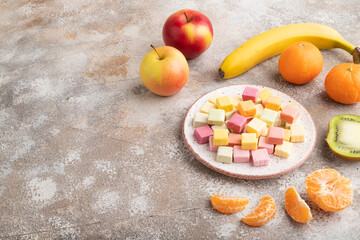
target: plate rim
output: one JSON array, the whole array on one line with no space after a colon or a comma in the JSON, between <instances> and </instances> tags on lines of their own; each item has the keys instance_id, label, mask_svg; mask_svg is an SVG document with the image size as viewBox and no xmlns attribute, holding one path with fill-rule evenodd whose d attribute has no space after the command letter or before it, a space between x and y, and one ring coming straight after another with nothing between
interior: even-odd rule
<instances>
[{"instance_id":1,"label":"plate rim","mask_svg":"<svg viewBox=\"0 0 360 240\"><path fill-rule=\"evenodd\" d=\"M282 91L269 87L263 85L245 84L234 84L218 88L205 93L194 101L192 105L188 109L183 119L182 134L183 139L187 147L194 157L200 162L207 167L215 171L224 175L241 179L257 180L262 179L267 179L272 178L279 177L288 173L294 170L302 165L310 156L313 152L316 145L317 139L317 131L315 123L313 119L307 109L299 102L294 98L287 94ZM299 162L290 168L280 173L265 175L258 175L234 174L212 165L202 158L194 151L191 145L190 145L185 137L185 121L187 117L189 112L196 103L203 97L208 94L212 92L218 91L224 88L233 87L235 86L246 86L266 88L280 92L287 96L297 104L302 106L305 109L309 116L314 128L314 142L308 154L304 157L302 161Z\"/></svg>"}]
</instances>

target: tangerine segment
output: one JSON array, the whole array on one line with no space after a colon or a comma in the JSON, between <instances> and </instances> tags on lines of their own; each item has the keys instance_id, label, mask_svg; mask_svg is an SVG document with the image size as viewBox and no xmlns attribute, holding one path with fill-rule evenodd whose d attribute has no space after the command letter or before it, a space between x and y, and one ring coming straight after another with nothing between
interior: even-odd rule
<instances>
[{"instance_id":1,"label":"tangerine segment","mask_svg":"<svg viewBox=\"0 0 360 240\"><path fill-rule=\"evenodd\" d=\"M350 205L352 201L353 195L353 188L350 180L340 175L336 170L332 169L324 169L322 170L318 170L308 175L305 181L306 185L306 191L311 200L315 203L322 209L327 212L328 211L339 211L344 209Z\"/></svg>"},{"instance_id":2,"label":"tangerine segment","mask_svg":"<svg viewBox=\"0 0 360 240\"><path fill-rule=\"evenodd\" d=\"M300 196L297 192L294 186L291 186L293 187L288 188L285 193L285 207L288 214L292 217L294 221L301 223L305 223L311 220L312 219L312 215L309 207L306 203Z\"/></svg>"},{"instance_id":3,"label":"tangerine segment","mask_svg":"<svg viewBox=\"0 0 360 240\"><path fill-rule=\"evenodd\" d=\"M242 218L242 221L248 225L253 226L259 226L263 225L268 222L274 217L276 213L276 209L275 200L270 196L265 195L260 199L259 203L253 212Z\"/></svg>"},{"instance_id":4,"label":"tangerine segment","mask_svg":"<svg viewBox=\"0 0 360 240\"><path fill-rule=\"evenodd\" d=\"M211 196L211 202L213 207L219 212L227 214L237 212L243 210L248 203L250 201L245 197L236 197L224 196L215 194Z\"/></svg>"},{"instance_id":5,"label":"tangerine segment","mask_svg":"<svg viewBox=\"0 0 360 240\"><path fill-rule=\"evenodd\" d=\"M245 197L231 197L215 194L211 196L211 203L213 207L217 210L222 213L231 213L238 212L244 209L247 204L249 203L249 199Z\"/></svg>"}]
</instances>

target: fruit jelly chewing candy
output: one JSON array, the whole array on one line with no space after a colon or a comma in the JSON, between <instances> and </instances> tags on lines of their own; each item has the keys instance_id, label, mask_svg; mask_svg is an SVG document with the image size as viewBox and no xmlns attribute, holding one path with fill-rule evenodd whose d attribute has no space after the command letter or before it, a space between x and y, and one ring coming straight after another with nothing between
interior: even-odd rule
<instances>
[{"instance_id":1,"label":"fruit jelly chewing candy","mask_svg":"<svg viewBox=\"0 0 360 240\"><path fill-rule=\"evenodd\" d=\"M249 117L244 117L247 119L247 123L248 123L255 117L251 116Z\"/></svg>"},{"instance_id":2,"label":"fruit jelly chewing candy","mask_svg":"<svg viewBox=\"0 0 360 240\"><path fill-rule=\"evenodd\" d=\"M233 108L233 110L228 112L225 112L225 120L229 120L235 113L238 113L238 109L237 108Z\"/></svg>"},{"instance_id":3,"label":"fruit jelly chewing candy","mask_svg":"<svg viewBox=\"0 0 360 240\"><path fill-rule=\"evenodd\" d=\"M260 117L260 120L264 121L264 123L265 121L268 127L274 126L278 112L270 109L265 108L262 113Z\"/></svg>"},{"instance_id":4,"label":"fruit jelly chewing candy","mask_svg":"<svg viewBox=\"0 0 360 240\"><path fill-rule=\"evenodd\" d=\"M300 114L300 110L294 107L290 106L286 106L282 112L281 112L280 116L282 120L288 123L292 124L298 118Z\"/></svg>"},{"instance_id":5,"label":"fruit jelly chewing candy","mask_svg":"<svg viewBox=\"0 0 360 240\"><path fill-rule=\"evenodd\" d=\"M208 124L208 117L209 115L205 113L197 112L194 117L193 122L193 127L195 128L203 126L207 126Z\"/></svg>"},{"instance_id":6,"label":"fruit jelly chewing candy","mask_svg":"<svg viewBox=\"0 0 360 240\"><path fill-rule=\"evenodd\" d=\"M242 133L241 136L241 148L244 150L253 150L257 149L257 142L258 142L256 137L256 133Z\"/></svg>"},{"instance_id":7,"label":"fruit jelly chewing candy","mask_svg":"<svg viewBox=\"0 0 360 240\"><path fill-rule=\"evenodd\" d=\"M258 149L266 149L269 154L272 154L274 151L274 144L270 144L266 143L266 137L259 137Z\"/></svg>"},{"instance_id":8,"label":"fruit jelly chewing candy","mask_svg":"<svg viewBox=\"0 0 360 240\"><path fill-rule=\"evenodd\" d=\"M231 147L223 146L219 146L217 153L217 156L216 161L224 163L232 164L233 148Z\"/></svg>"},{"instance_id":9,"label":"fruit jelly chewing candy","mask_svg":"<svg viewBox=\"0 0 360 240\"><path fill-rule=\"evenodd\" d=\"M280 112L277 112L276 118L274 123L274 127L281 127L285 125L285 123L282 119L281 121Z\"/></svg>"},{"instance_id":10,"label":"fruit jelly chewing candy","mask_svg":"<svg viewBox=\"0 0 360 240\"><path fill-rule=\"evenodd\" d=\"M215 129L213 135L213 145L216 146L224 146L228 145L228 137L229 133L228 129Z\"/></svg>"},{"instance_id":11,"label":"fruit jelly chewing candy","mask_svg":"<svg viewBox=\"0 0 360 240\"><path fill-rule=\"evenodd\" d=\"M241 145L241 134L233 133L229 133L228 138L228 146L231 146L232 147L236 145Z\"/></svg>"},{"instance_id":12,"label":"fruit jelly chewing candy","mask_svg":"<svg viewBox=\"0 0 360 240\"><path fill-rule=\"evenodd\" d=\"M213 135L213 132L211 128L207 125L208 126L204 126L196 128L195 127L194 134L194 135L198 143L201 144L208 143L209 139L209 137Z\"/></svg>"},{"instance_id":13,"label":"fruit jelly chewing candy","mask_svg":"<svg viewBox=\"0 0 360 240\"><path fill-rule=\"evenodd\" d=\"M246 163L250 161L250 154L249 150L245 150L241 149L241 146L237 146L237 145L233 147L233 159L234 163Z\"/></svg>"},{"instance_id":14,"label":"fruit jelly chewing candy","mask_svg":"<svg viewBox=\"0 0 360 240\"><path fill-rule=\"evenodd\" d=\"M230 129L235 131L236 132L240 133L244 127L245 127L247 123L247 119L244 117L236 113L230 118L230 119L227 123L227 127Z\"/></svg>"},{"instance_id":15,"label":"fruit jelly chewing candy","mask_svg":"<svg viewBox=\"0 0 360 240\"><path fill-rule=\"evenodd\" d=\"M228 112L232 111L234 106L232 104L230 100L229 96L221 96L216 99L216 105L218 109L222 109L227 112Z\"/></svg>"},{"instance_id":16,"label":"fruit jelly chewing candy","mask_svg":"<svg viewBox=\"0 0 360 240\"><path fill-rule=\"evenodd\" d=\"M266 130L267 124L263 121L257 118L253 118L246 126L246 132L249 133L256 133L256 137L258 137Z\"/></svg>"},{"instance_id":17,"label":"fruit jelly chewing candy","mask_svg":"<svg viewBox=\"0 0 360 240\"><path fill-rule=\"evenodd\" d=\"M209 139L209 146L210 152L217 152L219 146L214 146L213 143L213 136L210 136Z\"/></svg>"},{"instance_id":18,"label":"fruit jelly chewing candy","mask_svg":"<svg viewBox=\"0 0 360 240\"><path fill-rule=\"evenodd\" d=\"M251 150L251 156L254 166L267 166L269 163L270 159L268 153L266 149L259 149L257 150Z\"/></svg>"},{"instance_id":19,"label":"fruit jelly chewing candy","mask_svg":"<svg viewBox=\"0 0 360 240\"><path fill-rule=\"evenodd\" d=\"M238 106L239 102L242 101L243 101L241 97L237 95L232 95L231 97L230 95L231 104L232 102L233 106Z\"/></svg>"},{"instance_id":20,"label":"fruit jelly chewing candy","mask_svg":"<svg viewBox=\"0 0 360 240\"><path fill-rule=\"evenodd\" d=\"M256 114L256 110L255 105L251 100L249 100L245 101L239 102L238 107L238 109L241 115L245 117L255 116L254 115Z\"/></svg>"},{"instance_id":21,"label":"fruit jelly chewing candy","mask_svg":"<svg viewBox=\"0 0 360 240\"><path fill-rule=\"evenodd\" d=\"M224 124L225 118L225 111L221 109L210 109L209 114L208 120L208 124L213 125L220 125Z\"/></svg>"},{"instance_id":22,"label":"fruit jelly chewing candy","mask_svg":"<svg viewBox=\"0 0 360 240\"><path fill-rule=\"evenodd\" d=\"M290 142L290 138L291 132L289 129L284 129L284 141Z\"/></svg>"},{"instance_id":23,"label":"fruit jelly chewing candy","mask_svg":"<svg viewBox=\"0 0 360 240\"><path fill-rule=\"evenodd\" d=\"M280 108L281 111L283 111L285 107L290 106L297 108L296 107L293 103L292 103L290 103L286 105L282 105Z\"/></svg>"},{"instance_id":24,"label":"fruit jelly chewing candy","mask_svg":"<svg viewBox=\"0 0 360 240\"><path fill-rule=\"evenodd\" d=\"M212 130L219 129L228 129L225 123L221 125L213 125L211 126Z\"/></svg>"},{"instance_id":25,"label":"fruit jelly chewing candy","mask_svg":"<svg viewBox=\"0 0 360 240\"><path fill-rule=\"evenodd\" d=\"M267 137L268 131L269 128L267 126L266 130L259 136Z\"/></svg>"},{"instance_id":26,"label":"fruit jelly chewing candy","mask_svg":"<svg viewBox=\"0 0 360 240\"><path fill-rule=\"evenodd\" d=\"M293 143L285 141L284 140L283 144L276 145L275 148L274 155L285 158L289 158L291 154L293 145Z\"/></svg>"},{"instance_id":27,"label":"fruit jelly chewing candy","mask_svg":"<svg viewBox=\"0 0 360 240\"><path fill-rule=\"evenodd\" d=\"M304 142L305 139L304 134L304 127L299 125L293 125L295 126L291 126L290 141L293 142Z\"/></svg>"},{"instance_id":28,"label":"fruit jelly chewing candy","mask_svg":"<svg viewBox=\"0 0 360 240\"><path fill-rule=\"evenodd\" d=\"M211 108L212 109L216 109L216 105L212 103L208 102L206 102L202 107L200 110L200 112L208 114Z\"/></svg>"},{"instance_id":29,"label":"fruit jelly chewing candy","mask_svg":"<svg viewBox=\"0 0 360 240\"><path fill-rule=\"evenodd\" d=\"M284 129L279 127L269 127L268 134L266 139L266 143L271 144L281 144L283 143L284 135Z\"/></svg>"},{"instance_id":30,"label":"fruit jelly chewing candy","mask_svg":"<svg viewBox=\"0 0 360 240\"><path fill-rule=\"evenodd\" d=\"M262 102L267 100L270 95L272 95L272 94L269 89L265 88L266 89L261 89L263 90L259 91L258 98L259 98L263 101Z\"/></svg>"},{"instance_id":31,"label":"fruit jelly chewing candy","mask_svg":"<svg viewBox=\"0 0 360 240\"><path fill-rule=\"evenodd\" d=\"M285 129L290 129L292 125L293 126L296 125L297 120L295 120L294 123L290 124L292 123L289 123L285 122Z\"/></svg>"},{"instance_id":32,"label":"fruit jelly chewing candy","mask_svg":"<svg viewBox=\"0 0 360 240\"><path fill-rule=\"evenodd\" d=\"M213 93L215 94L212 94L208 100L210 103L216 104L216 99L219 97L223 96L223 95L217 92Z\"/></svg>"},{"instance_id":33,"label":"fruit jelly chewing candy","mask_svg":"<svg viewBox=\"0 0 360 240\"><path fill-rule=\"evenodd\" d=\"M260 91L256 88L250 87L246 87L243 92L242 97L243 100L245 101L250 100L254 102L252 103L256 103L257 101L258 96L259 92Z\"/></svg>"},{"instance_id":34,"label":"fruit jelly chewing candy","mask_svg":"<svg viewBox=\"0 0 360 240\"><path fill-rule=\"evenodd\" d=\"M266 103L265 108L267 108L275 111L279 111L282 101L283 101L282 98L278 97L274 95L270 95L267 100Z\"/></svg>"},{"instance_id":35,"label":"fruit jelly chewing candy","mask_svg":"<svg viewBox=\"0 0 360 240\"><path fill-rule=\"evenodd\" d=\"M261 115L264 109L264 108L261 104L257 104L255 105L256 111L255 117L260 118Z\"/></svg>"}]
</instances>

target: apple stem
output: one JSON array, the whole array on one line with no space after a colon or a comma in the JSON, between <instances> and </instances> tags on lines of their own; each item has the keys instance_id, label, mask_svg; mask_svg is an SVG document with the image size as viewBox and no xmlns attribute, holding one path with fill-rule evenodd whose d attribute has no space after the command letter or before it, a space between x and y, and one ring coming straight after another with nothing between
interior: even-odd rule
<instances>
[{"instance_id":1,"label":"apple stem","mask_svg":"<svg viewBox=\"0 0 360 240\"><path fill-rule=\"evenodd\" d=\"M157 52L155 47L151 44L150 46L151 46L159 57L159 60L162 60L164 58L161 58L158 52Z\"/></svg>"},{"instance_id":2,"label":"apple stem","mask_svg":"<svg viewBox=\"0 0 360 240\"><path fill-rule=\"evenodd\" d=\"M189 22L189 20L186 14L186 12L184 12L184 14L186 18L187 22Z\"/></svg>"}]
</instances>

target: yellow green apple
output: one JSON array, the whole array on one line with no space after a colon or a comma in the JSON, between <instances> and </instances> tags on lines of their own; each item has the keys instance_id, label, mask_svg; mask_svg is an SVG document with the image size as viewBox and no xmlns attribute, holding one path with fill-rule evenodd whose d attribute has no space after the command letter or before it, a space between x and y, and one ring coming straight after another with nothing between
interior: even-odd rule
<instances>
[{"instance_id":1,"label":"yellow green apple","mask_svg":"<svg viewBox=\"0 0 360 240\"><path fill-rule=\"evenodd\" d=\"M187 61L183 54L175 48L170 46L164 46L155 48L151 45L153 49L144 57L140 66L140 76L143 83L147 89L156 94L162 96L171 96L177 93L184 87L187 82L189 75L189 69Z\"/></svg>"}]
</instances>

